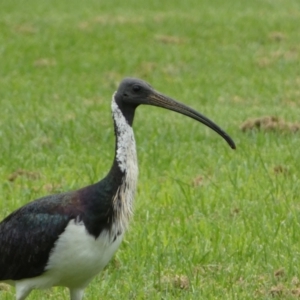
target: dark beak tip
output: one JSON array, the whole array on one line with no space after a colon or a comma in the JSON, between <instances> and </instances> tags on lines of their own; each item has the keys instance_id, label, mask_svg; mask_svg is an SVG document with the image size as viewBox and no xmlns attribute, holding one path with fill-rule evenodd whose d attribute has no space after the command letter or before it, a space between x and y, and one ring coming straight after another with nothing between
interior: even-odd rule
<instances>
[{"instance_id":1,"label":"dark beak tip","mask_svg":"<svg viewBox=\"0 0 300 300\"><path fill-rule=\"evenodd\" d=\"M234 150L236 150L236 146L234 142L232 140L229 144L230 147Z\"/></svg>"}]
</instances>

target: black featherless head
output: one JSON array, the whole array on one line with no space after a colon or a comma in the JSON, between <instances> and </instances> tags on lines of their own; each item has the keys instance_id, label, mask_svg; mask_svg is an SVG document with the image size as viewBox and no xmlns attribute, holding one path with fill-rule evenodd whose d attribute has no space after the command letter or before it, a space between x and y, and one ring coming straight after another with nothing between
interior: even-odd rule
<instances>
[{"instance_id":1,"label":"black featherless head","mask_svg":"<svg viewBox=\"0 0 300 300\"><path fill-rule=\"evenodd\" d=\"M151 85L139 79L133 78L125 78L121 82L115 95L115 98L118 103L121 103L126 106L126 104L134 107L134 108L141 104L156 106L171 110L187 116L196 120L207 126L216 132L226 140L229 145L232 149L236 149L235 143L228 134L212 121L200 113L182 103L179 102L154 90Z\"/></svg>"}]
</instances>

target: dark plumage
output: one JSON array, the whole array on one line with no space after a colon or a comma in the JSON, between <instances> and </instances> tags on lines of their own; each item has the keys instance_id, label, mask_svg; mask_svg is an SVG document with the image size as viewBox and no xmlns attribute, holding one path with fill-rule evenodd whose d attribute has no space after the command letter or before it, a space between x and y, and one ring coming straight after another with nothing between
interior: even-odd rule
<instances>
[{"instance_id":1,"label":"dark plumage","mask_svg":"<svg viewBox=\"0 0 300 300\"><path fill-rule=\"evenodd\" d=\"M0 224L0 281L8 282L16 285L16 300L24 300L33 288L45 288L57 285L67 286L70 290L71 300L78 300L82 299L84 288L92 279L108 262L118 247L125 231L132 212L132 203L136 187L138 172L134 136L131 128L136 107L141 104L155 105L184 114L208 126L217 132L235 149L234 143L228 135L216 125L208 119L192 109L157 92L148 84L138 79L128 78L122 81L112 100L112 112L116 138L115 157L112 167L105 178L94 184L75 191L40 198L20 208L5 218Z\"/></svg>"}]
</instances>

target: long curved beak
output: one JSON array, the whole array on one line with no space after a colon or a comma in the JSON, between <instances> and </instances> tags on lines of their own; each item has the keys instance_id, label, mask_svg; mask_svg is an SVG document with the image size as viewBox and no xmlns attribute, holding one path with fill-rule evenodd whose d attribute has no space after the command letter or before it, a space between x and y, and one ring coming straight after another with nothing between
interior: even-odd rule
<instances>
[{"instance_id":1,"label":"long curved beak","mask_svg":"<svg viewBox=\"0 0 300 300\"><path fill-rule=\"evenodd\" d=\"M229 145L232 149L236 149L236 146L234 142L228 134L212 121L200 113L189 107L177 101L176 101L169 97L159 93L154 91L148 95L147 100L147 104L160 107L180 113L196 120L207 126L216 132L226 140Z\"/></svg>"}]
</instances>

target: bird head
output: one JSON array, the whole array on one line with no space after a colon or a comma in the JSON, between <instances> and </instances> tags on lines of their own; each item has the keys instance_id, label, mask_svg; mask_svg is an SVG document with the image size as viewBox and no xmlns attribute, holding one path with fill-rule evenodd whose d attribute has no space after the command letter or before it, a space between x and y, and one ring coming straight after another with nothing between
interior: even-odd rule
<instances>
[{"instance_id":1,"label":"bird head","mask_svg":"<svg viewBox=\"0 0 300 300\"><path fill-rule=\"evenodd\" d=\"M134 110L136 107L142 104L150 105L160 107L171 110L194 119L198 121L207 126L216 132L225 139L231 148L234 149L236 148L235 144L231 137L216 124L212 121L200 113L184 104L177 101L167 96L160 93L154 89L147 83L139 79L133 78L124 78L120 84L115 94L115 100L119 106L125 110L129 108Z\"/></svg>"}]
</instances>

